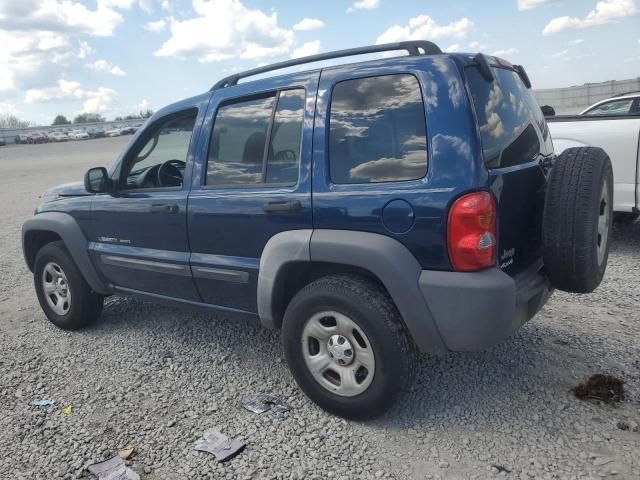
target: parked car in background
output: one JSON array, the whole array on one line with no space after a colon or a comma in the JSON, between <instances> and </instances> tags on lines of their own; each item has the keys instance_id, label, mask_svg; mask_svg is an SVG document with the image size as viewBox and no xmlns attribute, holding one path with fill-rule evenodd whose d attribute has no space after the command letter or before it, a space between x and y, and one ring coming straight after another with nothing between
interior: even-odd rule
<instances>
[{"instance_id":1,"label":"parked car in background","mask_svg":"<svg viewBox=\"0 0 640 480\"><path fill-rule=\"evenodd\" d=\"M75 130L70 132L69 133L68 135L71 140L85 140L90 138L89 134L86 131L82 130Z\"/></svg>"},{"instance_id":2,"label":"parked car in background","mask_svg":"<svg viewBox=\"0 0 640 480\"><path fill-rule=\"evenodd\" d=\"M27 138L27 143L32 144L39 144L46 143L50 140L49 139L46 133L42 132L36 132L29 134Z\"/></svg>"},{"instance_id":3,"label":"parked car in background","mask_svg":"<svg viewBox=\"0 0 640 480\"><path fill-rule=\"evenodd\" d=\"M111 168L97 167L87 171L84 182L52 188L22 229L23 249L41 307L52 323L67 330L79 329L100 317L105 296L116 294L209 309L259 319L266 328L281 329L283 353L295 379L307 396L328 411L349 418L379 417L409 387L419 367L417 352L480 351L506 338L534 316L556 289L585 293L595 290L605 273L611 236L612 173L609 158L601 148L571 148L556 157L545 119L530 91L531 84L523 67L483 54L444 53L432 42L416 41L366 47L317 55L237 73L216 83L210 91L165 107L153 115ZM410 54L239 82L255 75L323 60L404 49Z\"/></svg>"},{"instance_id":4,"label":"parked car in background","mask_svg":"<svg viewBox=\"0 0 640 480\"><path fill-rule=\"evenodd\" d=\"M29 143L28 141L29 139L29 135L27 134L19 134L15 136L14 141L17 144L24 144Z\"/></svg>"},{"instance_id":5,"label":"parked car in background","mask_svg":"<svg viewBox=\"0 0 640 480\"><path fill-rule=\"evenodd\" d=\"M105 131L105 136L108 137L114 137L119 136L122 134L120 128L112 128Z\"/></svg>"},{"instance_id":6,"label":"parked car in background","mask_svg":"<svg viewBox=\"0 0 640 480\"><path fill-rule=\"evenodd\" d=\"M121 129L121 135L127 135L134 134L138 129L137 127L133 126L126 126Z\"/></svg>"},{"instance_id":7,"label":"parked car in background","mask_svg":"<svg viewBox=\"0 0 640 480\"><path fill-rule=\"evenodd\" d=\"M617 95L613 97L600 101L580 112L580 115L595 116L615 116L640 115L640 92L629 92L631 93Z\"/></svg>"},{"instance_id":8,"label":"parked car in background","mask_svg":"<svg viewBox=\"0 0 640 480\"><path fill-rule=\"evenodd\" d=\"M569 148L583 146L595 146L604 149L610 157L613 166L614 186L613 206L616 220L622 223L630 223L640 218L640 180L637 175L640 170L640 91L607 99L597 103L586 109L578 115L562 115L550 116L546 118L553 140L555 151L559 153Z\"/></svg>"},{"instance_id":9,"label":"parked car in background","mask_svg":"<svg viewBox=\"0 0 640 480\"><path fill-rule=\"evenodd\" d=\"M52 142L65 142L69 140L69 139L68 135L64 132L60 131L55 131L48 134L49 136L49 140Z\"/></svg>"},{"instance_id":10,"label":"parked car in background","mask_svg":"<svg viewBox=\"0 0 640 480\"><path fill-rule=\"evenodd\" d=\"M87 132L91 139L92 138L101 138L105 137L105 131L103 128L93 127L88 129L87 128Z\"/></svg>"},{"instance_id":11,"label":"parked car in background","mask_svg":"<svg viewBox=\"0 0 640 480\"><path fill-rule=\"evenodd\" d=\"M2 138L0 138L0 146L5 146L6 144L5 140Z\"/></svg>"}]
</instances>

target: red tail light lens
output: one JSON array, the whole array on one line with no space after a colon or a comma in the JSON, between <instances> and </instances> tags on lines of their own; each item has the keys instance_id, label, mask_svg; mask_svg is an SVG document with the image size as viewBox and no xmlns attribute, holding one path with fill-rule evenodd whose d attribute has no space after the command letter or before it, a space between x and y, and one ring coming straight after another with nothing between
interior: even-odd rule
<instances>
[{"instance_id":1,"label":"red tail light lens","mask_svg":"<svg viewBox=\"0 0 640 480\"><path fill-rule=\"evenodd\" d=\"M495 265L497 244L496 239L496 206L493 196L487 192L475 192L466 195L456 200L450 210L448 222L448 248L451 262L455 271L476 271L488 268Z\"/></svg>"}]
</instances>

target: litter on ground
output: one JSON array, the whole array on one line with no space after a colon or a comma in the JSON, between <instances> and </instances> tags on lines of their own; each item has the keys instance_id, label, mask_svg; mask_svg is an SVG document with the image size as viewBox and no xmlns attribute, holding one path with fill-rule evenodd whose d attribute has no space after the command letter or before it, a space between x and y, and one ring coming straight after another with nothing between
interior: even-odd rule
<instances>
[{"instance_id":1,"label":"litter on ground","mask_svg":"<svg viewBox=\"0 0 640 480\"><path fill-rule=\"evenodd\" d=\"M214 455L217 459L220 462L228 460L239 453L245 448L246 444L238 439L232 439L214 429L211 429L204 432L203 437L197 441L195 448L196 450L210 453Z\"/></svg>"},{"instance_id":2,"label":"litter on ground","mask_svg":"<svg viewBox=\"0 0 640 480\"><path fill-rule=\"evenodd\" d=\"M127 467L126 466L123 459L116 455L109 459L89 466L88 470L100 480L140 480L140 476L135 472Z\"/></svg>"},{"instance_id":3,"label":"litter on ground","mask_svg":"<svg viewBox=\"0 0 640 480\"><path fill-rule=\"evenodd\" d=\"M273 409L274 413L281 414L290 410L292 408L277 395L265 393L258 393L258 394L244 401L242 405L244 408L254 413L260 414Z\"/></svg>"},{"instance_id":4,"label":"litter on ground","mask_svg":"<svg viewBox=\"0 0 640 480\"><path fill-rule=\"evenodd\" d=\"M43 399L41 400L36 400L32 401L31 405L36 406L51 406L55 404L55 400Z\"/></svg>"}]
</instances>

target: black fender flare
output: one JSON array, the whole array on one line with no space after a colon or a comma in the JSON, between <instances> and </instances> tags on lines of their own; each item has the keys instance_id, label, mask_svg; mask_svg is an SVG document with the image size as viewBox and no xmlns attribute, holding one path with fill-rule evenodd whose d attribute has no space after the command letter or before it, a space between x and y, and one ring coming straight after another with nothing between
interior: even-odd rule
<instances>
[{"instance_id":1,"label":"black fender flare","mask_svg":"<svg viewBox=\"0 0 640 480\"><path fill-rule=\"evenodd\" d=\"M388 236L368 232L326 229L285 231L276 235L269 240L260 259L260 269L258 279L258 313L263 325L272 329L275 324L275 307L277 282L282 281L279 275L290 262L325 262L352 266L369 271L384 285L398 309L411 336L419 349L424 352L442 354L448 351L443 341L435 321L419 286L419 279L422 272L422 267L408 249L398 241Z\"/></svg>"},{"instance_id":2,"label":"black fender flare","mask_svg":"<svg viewBox=\"0 0 640 480\"><path fill-rule=\"evenodd\" d=\"M74 261L92 290L98 294L107 295L112 294L111 290L100 277L90 258L88 250L88 242L82 230L74 218L70 214L59 212L43 212L28 219L22 226L22 245L26 263L32 269L28 256L26 240L30 233L38 231L55 233L61 238Z\"/></svg>"}]
</instances>

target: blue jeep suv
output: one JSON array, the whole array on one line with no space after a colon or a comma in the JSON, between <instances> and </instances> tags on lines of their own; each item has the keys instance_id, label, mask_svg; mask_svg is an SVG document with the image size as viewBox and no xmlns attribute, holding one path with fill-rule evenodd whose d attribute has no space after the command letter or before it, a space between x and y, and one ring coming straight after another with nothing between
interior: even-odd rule
<instances>
[{"instance_id":1,"label":"blue jeep suv","mask_svg":"<svg viewBox=\"0 0 640 480\"><path fill-rule=\"evenodd\" d=\"M285 356L294 377L307 396L328 411L350 418L370 418L382 414L410 384L416 370L418 351L436 354L484 349L508 336L537 313L555 288L589 293L600 283L606 267L612 203L612 175L609 159L601 149L576 148L556 157L544 116L530 93L530 83L524 68L484 54L447 54L426 40L339 51L270 65L224 78L208 92L163 108L146 122L111 168L91 168L83 183L49 189L43 203L23 226L23 248L40 304L49 320L63 329L78 329L99 318L105 295L124 295L215 310L227 315L257 317L266 328L280 329ZM409 54L266 77L266 73L313 62L402 49ZM259 74L264 78L242 81Z\"/></svg>"}]
</instances>

